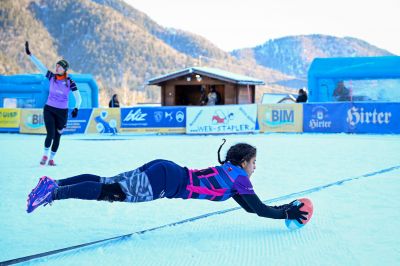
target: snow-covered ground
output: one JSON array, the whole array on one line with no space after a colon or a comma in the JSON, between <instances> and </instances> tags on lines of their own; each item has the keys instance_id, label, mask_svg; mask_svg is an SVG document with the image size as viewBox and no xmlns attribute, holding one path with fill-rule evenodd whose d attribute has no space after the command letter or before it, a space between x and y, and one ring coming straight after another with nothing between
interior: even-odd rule
<instances>
[{"instance_id":1,"label":"snow-covered ground","mask_svg":"<svg viewBox=\"0 0 400 266\"><path fill-rule=\"evenodd\" d=\"M195 200L164 199L137 204L73 200L57 201L52 206L40 207L31 214L26 213L26 197L41 176L46 175L59 179L82 173L90 173L107 176L135 168L148 161L158 158L166 158L191 168L201 168L217 164L217 150L224 136L228 141L223 150L224 155L229 145L239 142L247 142L258 147L257 168L251 180L261 200L266 200L324 185L347 178L362 177L301 196L311 198L315 207L312 221L301 230L289 231L282 220L265 219L245 212L241 209L156 230L127 238L30 261L29 263L44 265L400 265L400 135L285 134L210 136L126 136L104 137L85 135L75 135L63 136L55 167L40 167L38 163L42 152L44 136L9 134L0 134L0 262L8 260L148 229L208 213L238 206L233 200L218 202ZM291 201L291 197L272 205Z\"/></svg>"}]
</instances>

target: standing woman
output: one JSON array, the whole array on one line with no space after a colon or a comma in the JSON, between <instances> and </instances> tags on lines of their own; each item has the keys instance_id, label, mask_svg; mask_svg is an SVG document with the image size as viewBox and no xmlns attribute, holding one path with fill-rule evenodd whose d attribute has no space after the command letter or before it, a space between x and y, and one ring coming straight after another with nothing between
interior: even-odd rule
<instances>
[{"instance_id":1,"label":"standing woman","mask_svg":"<svg viewBox=\"0 0 400 266\"><path fill-rule=\"evenodd\" d=\"M45 165L48 160L48 165L55 166L54 158L59 146L61 135L67 123L68 113L68 106L69 92L72 91L76 102L75 107L71 113L72 117L76 118L81 102L81 97L75 82L66 74L69 67L69 63L63 59L56 63L55 73L50 71L33 55L31 53L29 49L29 43L25 42L25 50L30 59L45 76L50 81L49 94L47 101L45 105L43 114L47 133L44 145L44 153L40 162L41 165ZM51 152L49 157L49 151L51 145Z\"/></svg>"}]
</instances>

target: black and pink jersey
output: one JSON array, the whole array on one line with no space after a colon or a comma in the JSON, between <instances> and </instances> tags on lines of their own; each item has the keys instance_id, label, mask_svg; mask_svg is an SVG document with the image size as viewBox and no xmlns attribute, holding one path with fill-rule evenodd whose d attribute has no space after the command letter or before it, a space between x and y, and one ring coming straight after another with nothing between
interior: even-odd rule
<instances>
[{"instance_id":1,"label":"black and pink jersey","mask_svg":"<svg viewBox=\"0 0 400 266\"><path fill-rule=\"evenodd\" d=\"M223 201L228 199L236 194L244 195L245 194L255 194L253 187L246 172L240 167L228 162L220 166L211 167L200 170L188 170L189 176L189 181L184 191L179 198L188 199L192 198L197 199L205 199L215 201Z\"/></svg>"},{"instance_id":2,"label":"black and pink jersey","mask_svg":"<svg viewBox=\"0 0 400 266\"><path fill-rule=\"evenodd\" d=\"M223 201L237 194L242 195L249 195L255 194L253 187L245 170L228 162L221 165L199 170L182 167L171 161L161 159L157 159L145 164L134 171L145 172L149 180L154 197L154 199L166 197L171 198L196 199L203 199L215 201Z\"/></svg>"}]
</instances>

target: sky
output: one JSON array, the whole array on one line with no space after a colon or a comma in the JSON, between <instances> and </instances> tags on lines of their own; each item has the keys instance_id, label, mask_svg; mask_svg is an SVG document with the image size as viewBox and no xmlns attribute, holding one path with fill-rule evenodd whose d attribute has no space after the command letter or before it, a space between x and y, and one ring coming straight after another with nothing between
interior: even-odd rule
<instances>
[{"instance_id":1,"label":"sky","mask_svg":"<svg viewBox=\"0 0 400 266\"><path fill-rule=\"evenodd\" d=\"M396 18L400 12L400 0L338 0L332 1L310 0L281 0L277 1L267 0L204 0L200 1L180 0L124 0L135 8L145 13L162 26L181 29L203 36L225 51L230 51L234 49L257 46L269 40L286 36L310 34L322 34L343 37L349 36L361 39L371 44L400 56L400 24Z\"/></svg>"}]
</instances>

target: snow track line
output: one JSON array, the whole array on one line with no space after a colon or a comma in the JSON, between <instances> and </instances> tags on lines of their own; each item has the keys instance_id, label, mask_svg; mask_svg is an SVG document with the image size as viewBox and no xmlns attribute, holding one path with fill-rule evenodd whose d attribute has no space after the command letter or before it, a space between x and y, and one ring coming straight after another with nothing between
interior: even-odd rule
<instances>
[{"instance_id":1,"label":"snow track line","mask_svg":"<svg viewBox=\"0 0 400 266\"><path fill-rule=\"evenodd\" d=\"M241 207L235 207L227 209L209 213L175 222L168 224L163 225L152 228L139 231L132 233L105 239L59 249L27 256L0 262L0 265L9 265L28 261L64 252L91 246L98 244L102 244L118 240L124 240L134 235L139 235L164 228L178 225L206 218L211 216L218 215L237 210L241 209ZM263 201L265 203L270 203L294 197L302 196L316 192L334 186L338 185L342 185L343 183L363 178L370 177L382 174L400 169L400 165L398 165L362 175L354 177L344 179L323 185L315 187L305 190L289 194L279 197Z\"/></svg>"}]
</instances>

